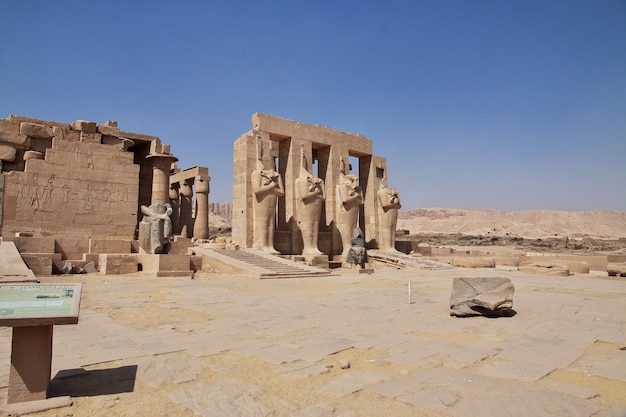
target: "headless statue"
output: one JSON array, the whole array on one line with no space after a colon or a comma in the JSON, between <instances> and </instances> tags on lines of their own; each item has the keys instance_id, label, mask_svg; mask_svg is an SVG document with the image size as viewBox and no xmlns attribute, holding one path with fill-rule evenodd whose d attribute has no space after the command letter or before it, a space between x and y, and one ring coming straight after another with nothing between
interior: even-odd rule
<instances>
[{"instance_id":1,"label":"headless statue","mask_svg":"<svg viewBox=\"0 0 626 417\"><path fill-rule=\"evenodd\" d=\"M303 242L303 249L302 254L312 256L321 255L322 253L318 248L319 225L321 213L325 199L324 186L323 180L318 177L314 176L307 170L305 155L302 147L301 154L301 166L299 176L295 182L298 198L298 211L299 217L298 222L302 236Z\"/></svg>"},{"instance_id":2,"label":"headless statue","mask_svg":"<svg viewBox=\"0 0 626 417\"><path fill-rule=\"evenodd\" d=\"M351 236L357 225L359 210L364 201L362 192L359 186L357 176L351 175L344 159L342 157L341 162L341 173L337 187L338 201L339 208L338 213L338 219L337 226L341 236L342 242L342 255L347 256L351 246Z\"/></svg>"},{"instance_id":3,"label":"headless statue","mask_svg":"<svg viewBox=\"0 0 626 417\"><path fill-rule=\"evenodd\" d=\"M277 197L284 197L284 190L281 175L275 171L274 166L270 169L265 169L263 162L262 144L261 137L257 136L257 169L252 172L251 177L251 184L254 195L253 208L253 248L257 250L273 254L278 254L274 247L274 237Z\"/></svg>"},{"instance_id":4,"label":"headless statue","mask_svg":"<svg viewBox=\"0 0 626 417\"><path fill-rule=\"evenodd\" d=\"M397 190L394 188L382 188L377 193L380 205L379 206L379 227L380 231L379 250L395 251L395 234L397 222L398 211L401 207L399 196Z\"/></svg>"},{"instance_id":5,"label":"headless statue","mask_svg":"<svg viewBox=\"0 0 626 417\"><path fill-rule=\"evenodd\" d=\"M171 245L170 241L172 236L172 223L170 217L172 213L172 209L169 203L165 204L156 203L149 206L141 205L141 211L144 216L142 220L139 224L139 234L138 239L141 249L150 254L167 254Z\"/></svg>"}]
</instances>

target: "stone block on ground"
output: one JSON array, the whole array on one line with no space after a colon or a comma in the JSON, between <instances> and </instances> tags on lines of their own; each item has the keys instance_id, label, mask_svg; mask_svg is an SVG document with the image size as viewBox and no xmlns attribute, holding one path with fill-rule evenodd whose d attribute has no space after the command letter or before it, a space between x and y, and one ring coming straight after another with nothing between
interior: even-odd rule
<instances>
[{"instance_id":1,"label":"stone block on ground","mask_svg":"<svg viewBox=\"0 0 626 417\"><path fill-rule=\"evenodd\" d=\"M479 277L477 278L454 278L450 300L450 306L451 310L450 315L460 317L482 315L490 317L505 316L510 316L515 313L512 309L513 301L514 287L510 279L503 277Z\"/></svg>"},{"instance_id":2,"label":"stone block on ground","mask_svg":"<svg viewBox=\"0 0 626 417\"><path fill-rule=\"evenodd\" d=\"M550 276L569 276L570 274L569 268L566 263L554 261L538 261L536 262L522 261L518 267L519 271L535 274Z\"/></svg>"},{"instance_id":3,"label":"stone block on ground","mask_svg":"<svg viewBox=\"0 0 626 417\"><path fill-rule=\"evenodd\" d=\"M508 255L495 255L492 257L496 263L496 266L509 266L518 267L520 263L520 259L518 256Z\"/></svg>"},{"instance_id":4,"label":"stone block on ground","mask_svg":"<svg viewBox=\"0 0 626 417\"><path fill-rule=\"evenodd\" d=\"M138 254L138 260L141 265L142 272L156 273L159 276L165 277L186 276L190 276L192 272L191 265L190 255L157 254Z\"/></svg>"},{"instance_id":5,"label":"stone block on ground","mask_svg":"<svg viewBox=\"0 0 626 417\"><path fill-rule=\"evenodd\" d=\"M101 273L108 275L115 275L133 273L138 272L138 263L137 254L99 254L99 265Z\"/></svg>"},{"instance_id":6,"label":"stone block on ground","mask_svg":"<svg viewBox=\"0 0 626 417\"><path fill-rule=\"evenodd\" d=\"M607 271L609 276L617 276L626 277L626 263L609 263L607 266Z\"/></svg>"},{"instance_id":7,"label":"stone block on ground","mask_svg":"<svg viewBox=\"0 0 626 417\"><path fill-rule=\"evenodd\" d=\"M471 257L456 257L452 259L452 265L454 266L468 268L494 268L496 264L494 259L489 257Z\"/></svg>"}]
</instances>

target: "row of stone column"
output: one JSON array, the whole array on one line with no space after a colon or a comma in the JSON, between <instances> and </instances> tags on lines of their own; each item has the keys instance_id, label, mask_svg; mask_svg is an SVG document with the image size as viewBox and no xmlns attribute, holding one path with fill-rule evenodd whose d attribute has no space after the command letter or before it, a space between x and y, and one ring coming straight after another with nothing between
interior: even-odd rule
<instances>
[{"instance_id":1,"label":"row of stone column","mask_svg":"<svg viewBox=\"0 0 626 417\"><path fill-rule=\"evenodd\" d=\"M208 222L209 215L208 206L208 196L210 189L209 182L211 177L205 176L186 178L182 181L170 184L169 189L168 201L172 208L172 213L171 217L174 234L189 238L193 237L197 239L208 239L209 235ZM193 216L193 207L194 185L195 184L196 205L195 218Z\"/></svg>"},{"instance_id":2,"label":"row of stone column","mask_svg":"<svg viewBox=\"0 0 626 417\"><path fill-rule=\"evenodd\" d=\"M189 176L171 182L170 173L172 164L178 160L172 154L151 154L146 157L152 161L153 177L151 204L170 204L172 208L171 221L174 235L180 235L184 237L200 239L208 239L209 235L208 222L209 215L208 208L208 195L210 191L208 169L197 167L174 175L179 177L189 171ZM196 204L195 219L193 215L193 208L194 184L195 183Z\"/></svg>"}]
</instances>

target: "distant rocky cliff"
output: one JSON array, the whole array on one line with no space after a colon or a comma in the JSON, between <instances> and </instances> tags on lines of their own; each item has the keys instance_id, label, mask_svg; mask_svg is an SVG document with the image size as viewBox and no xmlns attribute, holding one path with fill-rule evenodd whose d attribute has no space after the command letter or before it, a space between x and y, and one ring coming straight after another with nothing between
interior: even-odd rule
<instances>
[{"instance_id":1,"label":"distant rocky cliff","mask_svg":"<svg viewBox=\"0 0 626 417\"><path fill-rule=\"evenodd\" d=\"M209 202L209 211L229 222L233 221L232 220L232 203L217 203Z\"/></svg>"}]
</instances>

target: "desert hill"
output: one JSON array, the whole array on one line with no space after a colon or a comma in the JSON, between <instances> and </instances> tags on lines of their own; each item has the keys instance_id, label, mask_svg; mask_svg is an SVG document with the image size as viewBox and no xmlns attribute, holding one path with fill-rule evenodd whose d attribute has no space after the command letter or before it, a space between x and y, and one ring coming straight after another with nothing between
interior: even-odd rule
<instances>
[{"instance_id":1,"label":"desert hill","mask_svg":"<svg viewBox=\"0 0 626 417\"><path fill-rule=\"evenodd\" d=\"M426 234L450 234L504 236L514 236L533 239L556 236L560 237L579 238L585 237L601 239L611 239L626 238L626 212L599 210L577 212L569 211L535 210L508 212L492 209L417 208L409 210L399 210L397 230L408 230L411 235ZM209 223L212 234L230 233L232 209L231 203L212 203Z\"/></svg>"},{"instance_id":2,"label":"desert hill","mask_svg":"<svg viewBox=\"0 0 626 417\"><path fill-rule=\"evenodd\" d=\"M459 233L466 235L517 236L527 238L541 238L549 236L554 236L575 238L586 237L605 239L626 238L626 212L599 210L578 212L543 210L537 210L506 212L493 209L457 209L435 208L419 208L410 210L400 210L398 217L397 230L408 230L410 234L436 233L449 234Z\"/></svg>"}]
</instances>

